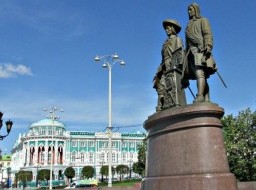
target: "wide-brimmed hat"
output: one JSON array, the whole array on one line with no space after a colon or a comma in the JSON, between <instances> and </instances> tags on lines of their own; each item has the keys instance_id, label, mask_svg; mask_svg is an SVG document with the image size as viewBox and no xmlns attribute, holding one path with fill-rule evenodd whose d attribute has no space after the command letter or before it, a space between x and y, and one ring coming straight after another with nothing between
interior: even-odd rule
<instances>
[{"instance_id":1,"label":"wide-brimmed hat","mask_svg":"<svg viewBox=\"0 0 256 190\"><path fill-rule=\"evenodd\" d=\"M181 27L179 23L178 22L178 21L171 19L167 19L163 21L163 25L164 29L168 26L173 26L175 29L177 34L181 31Z\"/></svg>"}]
</instances>

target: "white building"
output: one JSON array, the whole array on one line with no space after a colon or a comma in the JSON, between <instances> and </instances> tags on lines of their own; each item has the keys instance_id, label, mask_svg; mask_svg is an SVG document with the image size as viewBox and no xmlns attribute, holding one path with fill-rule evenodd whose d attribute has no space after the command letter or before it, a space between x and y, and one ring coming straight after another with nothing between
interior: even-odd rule
<instances>
[{"instance_id":1,"label":"white building","mask_svg":"<svg viewBox=\"0 0 256 190\"><path fill-rule=\"evenodd\" d=\"M108 149L109 135L103 132L68 131L66 130L66 126L62 123L58 121L53 121L50 119L45 119L32 124L29 128L29 130L25 135L20 135L13 148L12 153L12 158L11 167L12 177L20 170L28 170L33 172L33 180L30 186L36 186L36 182L37 172L41 169L50 169L51 161L53 157L53 171L54 175L53 180L53 185L57 185L65 182L64 172L67 167L71 166L75 169L76 173L75 179L81 179L81 171L84 166L93 166L95 169L95 178L101 178L99 172L101 167L108 164ZM111 139L112 145L112 163L113 167L122 164L132 167L132 163L137 162L138 151L137 147L145 137L145 134L137 132L138 133L120 133L114 132Z\"/></svg>"},{"instance_id":2,"label":"white building","mask_svg":"<svg viewBox=\"0 0 256 190\"><path fill-rule=\"evenodd\" d=\"M9 178L10 171L11 159L11 155L7 154L1 155L0 153L1 158L0 156L0 187L3 187L7 185L7 182Z\"/></svg>"}]
</instances>

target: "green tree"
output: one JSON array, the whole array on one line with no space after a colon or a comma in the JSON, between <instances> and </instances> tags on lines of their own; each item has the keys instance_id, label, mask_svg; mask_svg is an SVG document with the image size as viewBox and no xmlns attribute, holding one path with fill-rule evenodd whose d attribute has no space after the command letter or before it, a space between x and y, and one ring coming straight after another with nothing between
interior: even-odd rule
<instances>
[{"instance_id":1,"label":"green tree","mask_svg":"<svg viewBox=\"0 0 256 190\"><path fill-rule=\"evenodd\" d=\"M27 182L32 180L33 175L32 177L32 171L28 171L20 170L17 175L19 181L20 180L22 182L24 189L27 185Z\"/></svg>"},{"instance_id":2,"label":"green tree","mask_svg":"<svg viewBox=\"0 0 256 190\"><path fill-rule=\"evenodd\" d=\"M125 174L128 174L129 172L129 167L126 165L120 164L122 165L118 165L116 168L116 173L119 174L119 180L121 181L123 177L121 177Z\"/></svg>"},{"instance_id":3,"label":"green tree","mask_svg":"<svg viewBox=\"0 0 256 190\"><path fill-rule=\"evenodd\" d=\"M135 173L140 175L139 172L140 174L140 170L139 167L138 162L134 162L132 168L133 172Z\"/></svg>"},{"instance_id":4,"label":"green tree","mask_svg":"<svg viewBox=\"0 0 256 190\"><path fill-rule=\"evenodd\" d=\"M64 173L64 174L70 181L71 182L72 182L72 178L76 177L75 176L75 169L74 171L73 167L67 167Z\"/></svg>"},{"instance_id":5,"label":"green tree","mask_svg":"<svg viewBox=\"0 0 256 190\"><path fill-rule=\"evenodd\" d=\"M86 178L93 178L95 170L94 169L92 166L86 166L84 167L83 167L81 172L83 177Z\"/></svg>"},{"instance_id":6,"label":"green tree","mask_svg":"<svg viewBox=\"0 0 256 190\"><path fill-rule=\"evenodd\" d=\"M16 189L18 186L18 179L19 181L18 177L18 173L15 173L15 177L14 182Z\"/></svg>"},{"instance_id":7,"label":"green tree","mask_svg":"<svg viewBox=\"0 0 256 190\"><path fill-rule=\"evenodd\" d=\"M227 155L231 172L235 174L236 178L240 181L256 181L256 112L252 112L249 108L240 112L239 112L238 116L234 117L233 115L229 115L225 116L222 120L224 139L225 146L227 151Z\"/></svg>"},{"instance_id":8,"label":"green tree","mask_svg":"<svg viewBox=\"0 0 256 190\"><path fill-rule=\"evenodd\" d=\"M147 142L145 138L142 143L138 146L138 162L134 163L133 166L133 171L143 177L145 176L145 172L146 160Z\"/></svg>"},{"instance_id":9,"label":"green tree","mask_svg":"<svg viewBox=\"0 0 256 190\"><path fill-rule=\"evenodd\" d=\"M100 173L102 176L106 176L107 179L108 173L108 166L106 165L102 166L100 169Z\"/></svg>"},{"instance_id":10,"label":"green tree","mask_svg":"<svg viewBox=\"0 0 256 190\"><path fill-rule=\"evenodd\" d=\"M38 181L46 181L47 186L48 184L49 179L50 181L50 170L48 169L42 169L40 170L39 170L37 175Z\"/></svg>"},{"instance_id":11,"label":"green tree","mask_svg":"<svg viewBox=\"0 0 256 190\"><path fill-rule=\"evenodd\" d=\"M100 172L101 175L106 176L106 180L109 174L109 166L107 165L105 165L101 167ZM115 169L112 167L111 166L112 170L112 178L115 173Z\"/></svg>"}]
</instances>

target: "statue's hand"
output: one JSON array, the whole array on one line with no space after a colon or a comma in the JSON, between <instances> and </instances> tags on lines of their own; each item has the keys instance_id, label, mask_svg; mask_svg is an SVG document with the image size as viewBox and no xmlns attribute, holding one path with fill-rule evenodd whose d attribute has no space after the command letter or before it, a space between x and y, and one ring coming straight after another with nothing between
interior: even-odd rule
<instances>
[{"instance_id":1,"label":"statue's hand","mask_svg":"<svg viewBox=\"0 0 256 190\"><path fill-rule=\"evenodd\" d=\"M212 46L210 45L206 45L204 51L206 55L209 54L211 54Z\"/></svg>"}]
</instances>

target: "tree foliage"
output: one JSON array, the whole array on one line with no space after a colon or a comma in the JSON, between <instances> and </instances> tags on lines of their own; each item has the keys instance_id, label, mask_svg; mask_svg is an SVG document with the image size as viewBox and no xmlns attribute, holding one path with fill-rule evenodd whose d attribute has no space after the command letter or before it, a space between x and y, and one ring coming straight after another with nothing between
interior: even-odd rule
<instances>
[{"instance_id":1,"label":"tree foliage","mask_svg":"<svg viewBox=\"0 0 256 190\"><path fill-rule=\"evenodd\" d=\"M18 174L19 173L15 173L14 185L15 183L16 187L17 189L18 179L19 181Z\"/></svg>"},{"instance_id":2,"label":"tree foliage","mask_svg":"<svg viewBox=\"0 0 256 190\"><path fill-rule=\"evenodd\" d=\"M23 184L24 187L26 187L27 181L31 181L33 176L32 173L32 171L27 171L21 170L17 173L16 177L17 175L18 180L20 180Z\"/></svg>"},{"instance_id":3,"label":"tree foliage","mask_svg":"<svg viewBox=\"0 0 256 190\"><path fill-rule=\"evenodd\" d=\"M73 167L67 167L64 173L64 174L67 178L73 180L71 179L75 177L75 171Z\"/></svg>"},{"instance_id":4,"label":"tree foliage","mask_svg":"<svg viewBox=\"0 0 256 190\"><path fill-rule=\"evenodd\" d=\"M119 164L121 165L117 165L116 169L116 173L120 175L119 176L120 182L122 179L122 175L130 173L129 172L129 167L127 165Z\"/></svg>"},{"instance_id":5,"label":"tree foliage","mask_svg":"<svg viewBox=\"0 0 256 190\"><path fill-rule=\"evenodd\" d=\"M84 167L83 167L81 172L83 177L86 178L93 178L94 175L94 171L95 172L93 167L91 166L86 166Z\"/></svg>"},{"instance_id":6,"label":"tree foliage","mask_svg":"<svg viewBox=\"0 0 256 190\"><path fill-rule=\"evenodd\" d=\"M109 166L107 165L105 165L101 167L100 172L101 175L106 176L106 179L108 177L109 173ZM112 167L111 166L112 170L112 177L115 173L115 169Z\"/></svg>"},{"instance_id":7,"label":"tree foliage","mask_svg":"<svg viewBox=\"0 0 256 190\"><path fill-rule=\"evenodd\" d=\"M38 171L38 175L37 176L39 181L46 181L50 180L50 170L48 169L42 169Z\"/></svg>"},{"instance_id":8,"label":"tree foliage","mask_svg":"<svg viewBox=\"0 0 256 190\"><path fill-rule=\"evenodd\" d=\"M142 176L143 177L145 176L145 172L146 160L147 142L145 138L142 143L139 145L138 150L138 162L134 163L133 166L133 171L138 174Z\"/></svg>"},{"instance_id":9,"label":"tree foliage","mask_svg":"<svg viewBox=\"0 0 256 190\"><path fill-rule=\"evenodd\" d=\"M233 115L228 115L222 118L223 132L225 141L225 145L227 152L228 159L231 172L235 174L236 178L240 181L256 181L256 112L252 112L249 108L240 112L239 112L238 116L234 117Z\"/></svg>"}]
</instances>

